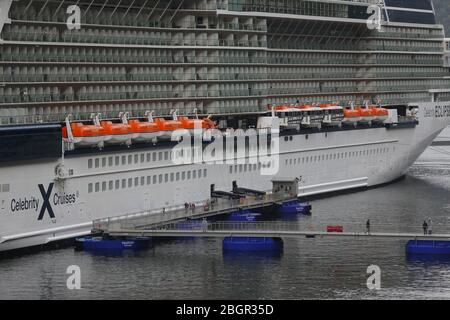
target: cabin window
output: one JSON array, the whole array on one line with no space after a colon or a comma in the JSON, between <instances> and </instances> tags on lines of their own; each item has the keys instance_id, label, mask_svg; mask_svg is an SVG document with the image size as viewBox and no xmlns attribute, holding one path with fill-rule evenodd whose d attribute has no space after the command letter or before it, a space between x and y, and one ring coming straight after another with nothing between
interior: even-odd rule
<instances>
[{"instance_id":1,"label":"cabin window","mask_svg":"<svg viewBox=\"0 0 450 320\"><path fill-rule=\"evenodd\" d=\"M96 158L95 161L95 168L99 168L100 164L100 162L99 158Z\"/></svg>"},{"instance_id":2,"label":"cabin window","mask_svg":"<svg viewBox=\"0 0 450 320\"><path fill-rule=\"evenodd\" d=\"M203 169L203 175L206 179L207 175L207 169Z\"/></svg>"},{"instance_id":3,"label":"cabin window","mask_svg":"<svg viewBox=\"0 0 450 320\"><path fill-rule=\"evenodd\" d=\"M120 157L119 156L115 156L115 164L116 166L120 165Z\"/></svg>"},{"instance_id":4,"label":"cabin window","mask_svg":"<svg viewBox=\"0 0 450 320\"><path fill-rule=\"evenodd\" d=\"M126 179L122 179L122 189L125 189L126 187Z\"/></svg>"},{"instance_id":5,"label":"cabin window","mask_svg":"<svg viewBox=\"0 0 450 320\"><path fill-rule=\"evenodd\" d=\"M115 180L115 188L116 190L120 188L120 180Z\"/></svg>"},{"instance_id":6,"label":"cabin window","mask_svg":"<svg viewBox=\"0 0 450 320\"><path fill-rule=\"evenodd\" d=\"M191 171L187 171L187 179L190 180L191 178Z\"/></svg>"},{"instance_id":7,"label":"cabin window","mask_svg":"<svg viewBox=\"0 0 450 320\"><path fill-rule=\"evenodd\" d=\"M141 154L140 157L140 162L143 163L145 162L145 154Z\"/></svg>"},{"instance_id":8,"label":"cabin window","mask_svg":"<svg viewBox=\"0 0 450 320\"><path fill-rule=\"evenodd\" d=\"M106 157L103 157L102 160L102 167L106 167L107 161Z\"/></svg>"},{"instance_id":9,"label":"cabin window","mask_svg":"<svg viewBox=\"0 0 450 320\"><path fill-rule=\"evenodd\" d=\"M133 159L132 155L129 155L128 158L128 162L129 166L131 163L132 165Z\"/></svg>"},{"instance_id":10,"label":"cabin window","mask_svg":"<svg viewBox=\"0 0 450 320\"><path fill-rule=\"evenodd\" d=\"M99 192L100 188L100 183L98 182L96 183L95 184L95 192Z\"/></svg>"},{"instance_id":11,"label":"cabin window","mask_svg":"<svg viewBox=\"0 0 450 320\"><path fill-rule=\"evenodd\" d=\"M137 187L139 186L139 177L135 177L134 180L134 186Z\"/></svg>"},{"instance_id":12,"label":"cabin window","mask_svg":"<svg viewBox=\"0 0 450 320\"><path fill-rule=\"evenodd\" d=\"M231 166L229 166L229 173L232 174L233 172L233 167Z\"/></svg>"},{"instance_id":13,"label":"cabin window","mask_svg":"<svg viewBox=\"0 0 450 320\"><path fill-rule=\"evenodd\" d=\"M152 160L155 162L157 158L156 152L152 154Z\"/></svg>"},{"instance_id":14,"label":"cabin window","mask_svg":"<svg viewBox=\"0 0 450 320\"><path fill-rule=\"evenodd\" d=\"M109 157L108 160L108 164L111 168L113 165L113 157Z\"/></svg>"},{"instance_id":15,"label":"cabin window","mask_svg":"<svg viewBox=\"0 0 450 320\"><path fill-rule=\"evenodd\" d=\"M164 176L164 181L166 184L169 180L169 175L167 172Z\"/></svg>"},{"instance_id":16,"label":"cabin window","mask_svg":"<svg viewBox=\"0 0 450 320\"><path fill-rule=\"evenodd\" d=\"M196 179L197 177L197 172L195 169L193 172L193 179Z\"/></svg>"},{"instance_id":17,"label":"cabin window","mask_svg":"<svg viewBox=\"0 0 450 320\"><path fill-rule=\"evenodd\" d=\"M163 182L163 175L161 174L159 174L158 178L158 182L161 183Z\"/></svg>"},{"instance_id":18,"label":"cabin window","mask_svg":"<svg viewBox=\"0 0 450 320\"><path fill-rule=\"evenodd\" d=\"M169 153L167 150L164 154L164 160L168 160L169 158Z\"/></svg>"},{"instance_id":19,"label":"cabin window","mask_svg":"<svg viewBox=\"0 0 450 320\"><path fill-rule=\"evenodd\" d=\"M93 159L88 159L88 169L91 169L93 166Z\"/></svg>"},{"instance_id":20,"label":"cabin window","mask_svg":"<svg viewBox=\"0 0 450 320\"><path fill-rule=\"evenodd\" d=\"M180 172L176 172L176 181L179 181L180 179Z\"/></svg>"},{"instance_id":21,"label":"cabin window","mask_svg":"<svg viewBox=\"0 0 450 320\"><path fill-rule=\"evenodd\" d=\"M92 193L93 191L93 185L94 184L90 183L88 185L88 193Z\"/></svg>"},{"instance_id":22,"label":"cabin window","mask_svg":"<svg viewBox=\"0 0 450 320\"><path fill-rule=\"evenodd\" d=\"M141 186L144 186L145 184L145 178L143 175L141 178Z\"/></svg>"},{"instance_id":23,"label":"cabin window","mask_svg":"<svg viewBox=\"0 0 450 320\"><path fill-rule=\"evenodd\" d=\"M140 155L136 154L134 156L134 163L137 164L138 164L139 160L139 156Z\"/></svg>"},{"instance_id":24,"label":"cabin window","mask_svg":"<svg viewBox=\"0 0 450 320\"><path fill-rule=\"evenodd\" d=\"M157 176L155 175L153 175L152 181L153 179L153 184L156 184L157 182Z\"/></svg>"},{"instance_id":25,"label":"cabin window","mask_svg":"<svg viewBox=\"0 0 450 320\"><path fill-rule=\"evenodd\" d=\"M128 188L131 188L133 185L133 179L132 178L128 178Z\"/></svg>"},{"instance_id":26,"label":"cabin window","mask_svg":"<svg viewBox=\"0 0 450 320\"><path fill-rule=\"evenodd\" d=\"M183 181L186 179L186 173L184 170L181 174L181 177Z\"/></svg>"},{"instance_id":27,"label":"cabin window","mask_svg":"<svg viewBox=\"0 0 450 320\"><path fill-rule=\"evenodd\" d=\"M198 178L202 178L202 171L200 168L198 171ZM240 172L242 172L242 165L240 165Z\"/></svg>"},{"instance_id":28,"label":"cabin window","mask_svg":"<svg viewBox=\"0 0 450 320\"><path fill-rule=\"evenodd\" d=\"M170 181L173 182L174 180L174 173L172 173L174 172L170 173Z\"/></svg>"},{"instance_id":29,"label":"cabin window","mask_svg":"<svg viewBox=\"0 0 450 320\"><path fill-rule=\"evenodd\" d=\"M158 160L161 161L163 160L163 153L161 152L159 152L158 156Z\"/></svg>"},{"instance_id":30,"label":"cabin window","mask_svg":"<svg viewBox=\"0 0 450 320\"><path fill-rule=\"evenodd\" d=\"M150 162L151 160L151 153L147 153L146 158L147 162Z\"/></svg>"},{"instance_id":31,"label":"cabin window","mask_svg":"<svg viewBox=\"0 0 450 320\"><path fill-rule=\"evenodd\" d=\"M122 156L122 165L126 165L126 156Z\"/></svg>"},{"instance_id":32,"label":"cabin window","mask_svg":"<svg viewBox=\"0 0 450 320\"><path fill-rule=\"evenodd\" d=\"M114 182L112 181L113 180L109 181L109 190L113 190L114 186Z\"/></svg>"}]
</instances>

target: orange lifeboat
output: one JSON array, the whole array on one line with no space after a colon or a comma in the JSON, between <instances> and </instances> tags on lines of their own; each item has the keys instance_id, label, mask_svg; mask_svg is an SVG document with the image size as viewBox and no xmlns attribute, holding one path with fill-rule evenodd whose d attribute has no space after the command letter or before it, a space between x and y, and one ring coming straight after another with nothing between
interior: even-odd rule
<instances>
[{"instance_id":1,"label":"orange lifeboat","mask_svg":"<svg viewBox=\"0 0 450 320\"><path fill-rule=\"evenodd\" d=\"M104 131L106 135L110 136L110 140L109 138L105 143L112 144L131 143L131 139L133 138L133 132L131 127L129 124L119 123L114 123L111 121L102 121L100 124Z\"/></svg>"},{"instance_id":2,"label":"orange lifeboat","mask_svg":"<svg viewBox=\"0 0 450 320\"><path fill-rule=\"evenodd\" d=\"M292 110L292 107L282 105L280 106L276 106L273 108L277 111L281 111Z\"/></svg>"},{"instance_id":3,"label":"orange lifeboat","mask_svg":"<svg viewBox=\"0 0 450 320\"><path fill-rule=\"evenodd\" d=\"M374 108L375 112L376 110L377 117L377 121L382 122L386 121L389 117L389 113L387 109L383 108Z\"/></svg>"},{"instance_id":4,"label":"orange lifeboat","mask_svg":"<svg viewBox=\"0 0 450 320\"><path fill-rule=\"evenodd\" d=\"M346 108L345 110L344 108L344 123L349 123L355 125L360 121L361 121L361 115L359 110Z\"/></svg>"},{"instance_id":5,"label":"orange lifeboat","mask_svg":"<svg viewBox=\"0 0 450 320\"><path fill-rule=\"evenodd\" d=\"M322 109L325 109L338 107L337 105L333 104L321 104L318 106Z\"/></svg>"},{"instance_id":6,"label":"orange lifeboat","mask_svg":"<svg viewBox=\"0 0 450 320\"><path fill-rule=\"evenodd\" d=\"M198 129L212 129L216 128L216 126L214 122L208 118L200 119L190 119L187 117L180 117L179 119L181 122L183 129L191 130Z\"/></svg>"},{"instance_id":7,"label":"orange lifeboat","mask_svg":"<svg viewBox=\"0 0 450 320\"><path fill-rule=\"evenodd\" d=\"M132 132L134 133L134 137L132 139L133 141L140 142L148 142L152 141L158 137L159 135L159 128L157 123L153 122L142 122L139 120L129 120L128 123L131 128Z\"/></svg>"},{"instance_id":8,"label":"orange lifeboat","mask_svg":"<svg viewBox=\"0 0 450 320\"><path fill-rule=\"evenodd\" d=\"M181 121L175 120L167 120L163 118L157 118L156 117L155 122L157 125L160 132L160 137L163 138L168 139L166 138L171 138L172 134L173 131L184 128L183 127Z\"/></svg>"},{"instance_id":9,"label":"orange lifeboat","mask_svg":"<svg viewBox=\"0 0 450 320\"><path fill-rule=\"evenodd\" d=\"M369 106L368 108L370 115L370 116L372 119L372 121L376 121L378 120L378 116L377 109L375 106Z\"/></svg>"},{"instance_id":10,"label":"orange lifeboat","mask_svg":"<svg viewBox=\"0 0 450 320\"><path fill-rule=\"evenodd\" d=\"M369 122L373 120L371 110L367 108L358 107L355 109L359 112L360 116L360 121L362 121Z\"/></svg>"},{"instance_id":11,"label":"orange lifeboat","mask_svg":"<svg viewBox=\"0 0 450 320\"><path fill-rule=\"evenodd\" d=\"M300 105L302 106L297 106L294 108L301 110L310 109L314 108L313 106L309 105Z\"/></svg>"},{"instance_id":12,"label":"orange lifeboat","mask_svg":"<svg viewBox=\"0 0 450 320\"><path fill-rule=\"evenodd\" d=\"M96 146L103 142L106 138L106 134L104 129L100 126L94 125L86 125L82 123L79 122L75 123L70 123L66 124L66 126L62 128L62 135L64 141L73 143L77 146L83 147L87 147ZM70 125L70 133L67 126L67 125Z\"/></svg>"}]
</instances>

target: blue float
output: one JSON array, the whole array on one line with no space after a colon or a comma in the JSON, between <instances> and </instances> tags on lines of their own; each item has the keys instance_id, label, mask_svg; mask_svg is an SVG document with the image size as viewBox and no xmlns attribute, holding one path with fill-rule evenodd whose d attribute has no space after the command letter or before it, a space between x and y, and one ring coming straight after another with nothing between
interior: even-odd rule
<instances>
[{"instance_id":1,"label":"blue float","mask_svg":"<svg viewBox=\"0 0 450 320\"><path fill-rule=\"evenodd\" d=\"M450 241L436 240L409 240L406 246L406 253L416 255L450 255Z\"/></svg>"},{"instance_id":2,"label":"blue float","mask_svg":"<svg viewBox=\"0 0 450 320\"><path fill-rule=\"evenodd\" d=\"M126 249L135 250L147 248L151 240L151 237L136 237L121 239L109 238L111 239L106 239L102 237L84 237L76 239L76 244L77 248L87 250L122 250Z\"/></svg>"},{"instance_id":3,"label":"blue float","mask_svg":"<svg viewBox=\"0 0 450 320\"><path fill-rule=\"evenodd\" d=\"M241 210L243 211L238 211L234 212L227 216L227 220L229 221L238 222L252 222L257 220L257 217L261 215L262 214L252 212L249 210Z\"/></svg>"},{"instance_id":4,"label":"blue float","mask_svg":"<svg viewBox=\"0 0 450 320\"><path fill-rule=\"evenodd\" d=\"M223 241L223 251L257 251L278 250L282 250L283 246L283 242L281 238L264 237L260 238L252 237L226 237Z\"/></svg>"},{"instance_id":5,"label":"blue float","mask_svg":"<svg viewBox=\"0 0 450 320\"><path fill-rule=\"evenodd\" d=\"M307 202L303 203L297 200L293 200L295 201L291 201L283 203L277 210L278 213L283 214L310 214L311 212L312 206L308 203Z\"/></svg>"}]
</instances>

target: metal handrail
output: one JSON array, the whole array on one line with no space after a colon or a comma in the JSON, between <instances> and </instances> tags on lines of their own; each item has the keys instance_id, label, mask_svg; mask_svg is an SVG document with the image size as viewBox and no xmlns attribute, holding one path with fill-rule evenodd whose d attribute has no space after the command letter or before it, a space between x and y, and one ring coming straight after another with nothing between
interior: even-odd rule
<instances>
[{"instance_id":1,"label":"metal handrail","mask_svg":"<svg viewBox=\"0 0 450 320\"><path fill-rule=\"evenodd\" d=\"M249 208L266 206L278 202L292 200L292 196L285 194L268 194L262 198L255 198L249 197L239 200L228 200L218 199L216 203L210 200L202 202L197 202L194 209L190 208L187 209L181 206L168 207L163 209L138 212L110 218L98 219L93 222L93 230L108 230L144 228L145 227L171 223L173 221L178 221L188 219L193 219L204 216L225 214L231 211L235 211L244 210Z\"/></svg>"}]
</instances>

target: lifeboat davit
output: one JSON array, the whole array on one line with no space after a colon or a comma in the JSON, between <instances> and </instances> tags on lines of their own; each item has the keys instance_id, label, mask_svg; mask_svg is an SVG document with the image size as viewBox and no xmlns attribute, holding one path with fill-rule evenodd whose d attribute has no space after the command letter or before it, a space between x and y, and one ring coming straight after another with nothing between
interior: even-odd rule
<instances>
[{"instance_id":1,"label":"lifeboat davit","mask_svg":"<svg viewBox=\"0 0 450 320\"><path fill-rule=\"evenodd\" d=\"M131 127L129 124L119 123L114 123L111 121L102 121L100 124L104 131L107 136L111 137L103 142L110 144L120 144L125 143L130 144L132 139L136 136L133 132Z\"/></svg>"},{"instance_id":2,"label":"lifeboat davit","mask_svg":"<svg viewBox=\"0 0 450 320\"><path fill-rule=\"evenodd\" d=\"M63 140L66 142L74 143L75 146L84 147L91 147L96 146L100 144L108 138L103 127L96 125L86 125L82 123L79 122L75 123L70 123L71 137L69 135L67 125L62 128L62 132Z\"/></svg>"},{"instance_id":3,"label":"lifeboat davit","mask_svg":"<svg viewBox=\"0 0 450 320\"><path fill-rule=\"evenodd\" d=\"M158 125L154 122L142 122L139 120L129 120L128 123L131 127L132 131L134 134L132 140L136 142L147 142L154 141L159 135L159 129Z\"/></svg>"}]
</instances>

